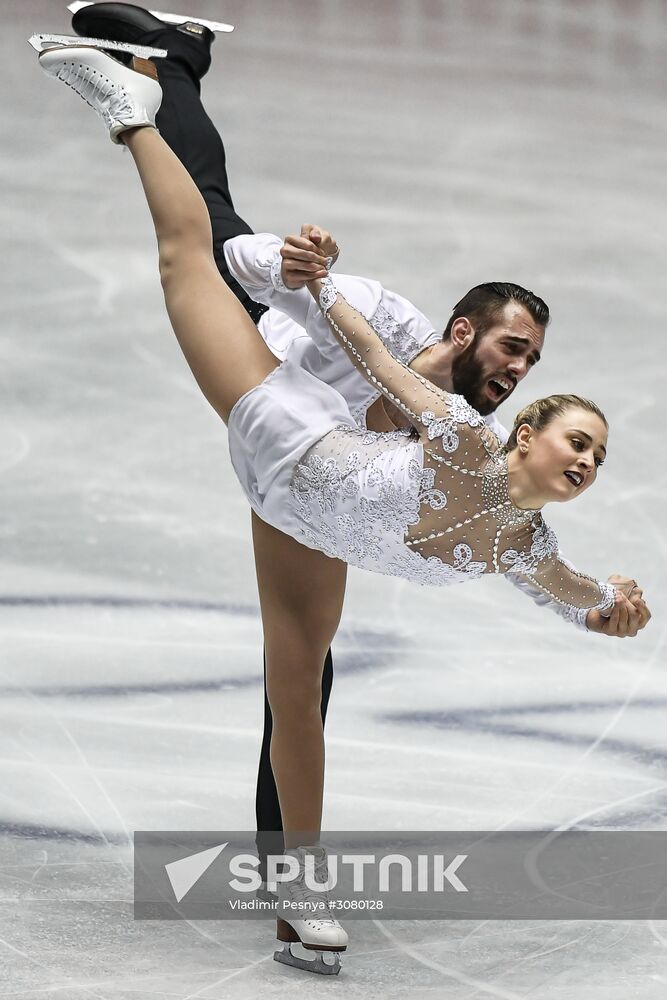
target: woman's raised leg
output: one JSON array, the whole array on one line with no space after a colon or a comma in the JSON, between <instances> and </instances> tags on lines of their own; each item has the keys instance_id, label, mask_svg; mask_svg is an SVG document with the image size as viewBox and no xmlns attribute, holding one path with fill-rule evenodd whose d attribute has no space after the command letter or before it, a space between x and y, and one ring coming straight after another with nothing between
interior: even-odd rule
<instances>
[{"instance_id":1,"label":"woman's raised leg","mask_svg":"<svg viewBox=\"0 0 667 1000\"><path fill-rule=\"evenodd\" d=\"M190 176L173 152L154 129L146 127L125 131L122 138L135 160L154 223L158 243L160 273L167 309L174 331L188 363L207 400L226 422L232 408L241 395L262 382L278 363L238 300L228 288L219 273L213 256L211 226L205 203Z\"/></svg>"}]
</instances>

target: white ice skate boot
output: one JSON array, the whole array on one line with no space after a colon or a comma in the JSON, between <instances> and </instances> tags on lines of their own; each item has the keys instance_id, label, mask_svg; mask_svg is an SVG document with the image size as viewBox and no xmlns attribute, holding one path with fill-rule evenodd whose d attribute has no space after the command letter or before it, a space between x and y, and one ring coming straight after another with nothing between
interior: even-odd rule
<instances>
[{"instance_id":1,"label":"white ice skate boot","mask_svg":"<svg viewBox=\"0 0 667 1000\"><path fill-rule=\"evenodd\" d=\"M305 881L306 855L312 855L314 864L314 883L325 884L328 878L327 855L323 846L303 847L285 851L285 855L295 857L299 864L298 874L292 881L278 883L278 898L281 903L287 901L296 905L277 919L277 939L284 943L283 950L274 952L274 959L281 963L318 974L337 975L341 969L339 953L347 949L348 936L339 923L331 914L327 892L310 889ZM307 950L316 952L315 960L309 961L293 955L290 944L298 942ZM323 952L332 953L333 962L325 962Z\"/></svg>"},{"instance_id":2,"label":"white ice skate boot","mask_svg":"<svg viewBox=\"0 0 667 1000\"><path fill-rule=\"evenodd\" d=\"M49 76L61 81L74 90L97 112L109 130L111 140L115 143L121 143L119 136L128 129L143 126L155 126L155 117L162 101L162 91L157 79L157 74L154 64L148 60L133 57L131 69L98 49L82 46L68 46L48 49L40 53L39 60L41 67Z\"/></svg>"}]
</instances>

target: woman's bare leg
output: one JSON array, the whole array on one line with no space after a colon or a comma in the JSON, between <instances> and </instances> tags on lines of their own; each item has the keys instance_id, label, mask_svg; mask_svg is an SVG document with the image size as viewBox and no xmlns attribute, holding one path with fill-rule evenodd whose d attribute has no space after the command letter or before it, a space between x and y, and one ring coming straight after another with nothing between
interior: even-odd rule
<instances>
[{"instance_id":1,"label":"woman's bare leg","mask_svg":"<svg viewBox=\"0 0 667 1000\"><path fill-rule=\"evenodd\" d=\"M246 392L262 382L278 363L238 300L229 290L220 276L213 255L211 227L205 203L187 171L153 128L137 128L122 135L136 163L155 227L159 252L160 273L167 309L174 331L188 363L204 395L226 423L234 403Z\"/></svg>"},{"instance_id":2,"label":"woman's bare leg","mask_svg":"<svg viewBox=\"0 0 667 1000\"><path fill-rule=\"evenodd\" d=\"M273 718L271 758L281 806L287 848L303 842L303 837L290 837L290 833L309 833L308 843L317 838L321 822L324 764L323 728L320 710L322 665L341 618L347 565L303 546L253 515L253 535L267 658L267 690ZM184 354L206 398L226 422L236 399L262 381L279 364L233 294L227 288L219 274L213 256L210 223L205 204L185 168L153 129L144 128L124 133L124 140L137 164L158 239L161 278L170 319Z\"/></svg>"},{"instance_id":3,"label":"woman's bare leg","mask_svg":"<svg viewBox=\"0 0 667 1000\"><path fill-rule=\"evenodd\" d=\"M266 652L267 692L273 720L271 758L282 814L285 844L287 848L317 841L321 825L324 772L324 744L321 711L321 684L324 661L339 624L344 598L347 568L345 563L303 546L290 537L264 522L253 513L253 540Z\"/></svg>"}]
</instances>

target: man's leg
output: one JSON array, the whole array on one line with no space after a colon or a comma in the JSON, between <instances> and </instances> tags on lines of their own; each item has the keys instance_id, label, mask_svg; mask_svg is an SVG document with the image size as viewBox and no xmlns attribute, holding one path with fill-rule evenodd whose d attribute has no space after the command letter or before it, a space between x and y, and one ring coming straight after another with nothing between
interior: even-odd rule
<instances>
[{"instance_id":1,"label":"man's leg","mask_svg":"<svg viewBox=\"0 0 667 1000\"><path fill-rule=\"evenodd\" d=\"M221 274L256 324L267 307L255 302L229 273L223 250L225 241L238 235L250 234L254 231L236 212L230 192L226 166L226 156L223 141L201 103L199 80L190 57L192 48L199 47L203 44L170 29L168 40L170 57L162 60L156 59L158 78L163 90L163 99L156 121L161 134L182 162L197 185L207 205L211 220L215 261ZM182 52L182 58L171 58L171 52ZM198 51L195 56L202 57Z\"/></svg>"},{"instance_id":2,"label":"man's leg","mask_svg":"<svg viewBox=\"0 0 667 1000\"><path fill-rule=\"evenodd\" d=\"M200 81L210 68L213 34L207 29L195 24L180 27L168 26L142 8L122 3L98 3L77 11L72 18L72 25L78 34L164 48L168 49L168 57L154 59L163 93L162 103L156 121L160 134L185 166L204 198L210 215L215 259L220 274L256 323L267 307L254 302L229 273L223 251L224 241L238 235L252 233L250 226L236 213L229 189L224 146L221 137L203 107L200 96Z\"/></svg>"}]
</instances>

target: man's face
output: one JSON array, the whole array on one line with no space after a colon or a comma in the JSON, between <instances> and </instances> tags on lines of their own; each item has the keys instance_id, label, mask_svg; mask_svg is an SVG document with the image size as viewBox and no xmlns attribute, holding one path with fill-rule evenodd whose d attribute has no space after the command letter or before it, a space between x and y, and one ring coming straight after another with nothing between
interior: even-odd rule
<instances>
[{"instance_id":1,"label":"man's face","mask_svg":"<svg viewBox=\"0 0 667 1000\"><path fill-rule=\"evenodd\" d=\"M468 346L454 361L452 367L452 379L454 391L462 395L483 415L491 413L510 396L516 386L539 360L544 341L544 328L537 324L524 306L510 301L504 307L500 318L481 336L476 335Z\"/></svg>"}]
</instances>

